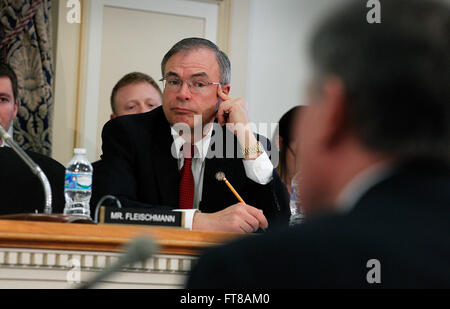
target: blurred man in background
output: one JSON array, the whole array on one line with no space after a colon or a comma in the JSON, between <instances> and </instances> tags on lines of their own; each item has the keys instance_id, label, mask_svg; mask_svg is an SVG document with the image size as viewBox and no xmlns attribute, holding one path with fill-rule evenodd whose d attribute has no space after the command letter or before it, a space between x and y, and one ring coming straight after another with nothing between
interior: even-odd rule
<instances>
[{"instance_id":1,"label":"blurred man in background","mask_svg":"<svg viewBox=\"0 0 450 309\"><path fill-rule=\"evenodd\" d=\"M162 104L162 92L158 85L153 78L146 74L138 72L132 72L122 77L113 88L111 96L111 105L112 113L110 118L112 119L118 116L143 113L150 111L154 109Z\"/></svg>"},{"instance_id":2,"label":"blurred man in background","mask_svg":"<svg viewBox=\"0 0 450 309\"><path fill-rule=\"evenodd\" d=\"M162 104L162 93L160 88L151 76L140 72L132 72L123 76L116 84L113 88L110 99L111 108L112 112L110 116L110 119L126 115L146 113L156 108ZM101 181L99 184L96 176L103 173L103 165L101 159L92 163L94 169L93 180L93 193L90 201L91 209L91 214L95 214L96 207L98 202L103 196L105 191L102 187Z\"/></svg>"},{"instance_id":3,"label":"blurred man in background","mask_svg":"<svg viewBox=\"0 0 450 309\"><path fill-rule=\"evenodd\" d=\"M302 208L309 218L304 223L291 230L237 242L206 253L193 270L188 284L189 288L202 288L341 287L450 287L450 69L450 8L444 2L413 0L382 1L381 10L381 24L369 24L366 18L367 10L365 1L355 1L330 17L320 26L313 38L311 52L315 73L309 94L309 107L300 117L299 159L302 175L300 189Z\"/></svg>"}]
</instances>

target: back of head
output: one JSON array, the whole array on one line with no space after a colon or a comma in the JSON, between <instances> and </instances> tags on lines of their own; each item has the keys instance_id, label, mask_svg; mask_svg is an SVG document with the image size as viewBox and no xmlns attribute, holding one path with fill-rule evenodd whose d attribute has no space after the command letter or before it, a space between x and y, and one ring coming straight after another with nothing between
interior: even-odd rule
<instances>
[{"instance_id":1,"label":"back of head","mask_svg":"<svg viewBox=\"0 0 450 309\"><path fill-rule=\"evenodd\" d=\"M441 1L405 0L385 1L381 3L381 23L369 23L367 17L369 10L366 6L366 1L353 1L339 12L328 19L320 26L312 40L311 55L318 80L327 75L337 76L344 82L350 125L362 144L372 151L393 155L400 158L412 158L421 157L450 160L450 8Z\"/></svg>"},{"instance_id":2,"label":"back of head","mask_svg":"<svg viewBox=\"0 0 450 309\"><path fill-rule=\"evenodd\" d=\"M280 118L278 128L278 133L280 137L288 143L293 139L291 132L292 125L295 120L297 111L298 111L302 108L299 106L295 106L288 111Z\"/></svg>"},{"instance_id":3,"label":"back of head","mask_svg":"<svg viewBox=\"0 0 450 309\"><path fill-rule=\"evenodd\" d=\"M287 180L286 176L287 177L289 173L287 164L286 159L287 153L291 147L292 150L291 143L296 140L297 133L294 126L296 121L298 121L298 116L300 112L306 106L295 106L288 111L280 118L278 126L272 140L272 145L278 145L280 154L279 157L279 164L275 167L278 173L283 181Z\"/></svg>"}]
</instances>

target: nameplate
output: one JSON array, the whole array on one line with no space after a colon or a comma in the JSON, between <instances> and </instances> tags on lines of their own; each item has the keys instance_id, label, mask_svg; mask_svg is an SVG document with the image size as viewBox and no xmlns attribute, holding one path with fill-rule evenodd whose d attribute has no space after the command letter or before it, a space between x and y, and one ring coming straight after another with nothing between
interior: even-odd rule
<instances>
[{"instance_id":1,"label":"nameplate","mask_svg":"<svg viewBox=\"0 0 450 309\"><path fill-rule=\"evenodd\" d=\"M184 213L166 210L148 209L126 208L117 208L100 206L99 224L118 224L141 225L165 226L178 227L184 227Z\"/></svg>"}]
</instances>

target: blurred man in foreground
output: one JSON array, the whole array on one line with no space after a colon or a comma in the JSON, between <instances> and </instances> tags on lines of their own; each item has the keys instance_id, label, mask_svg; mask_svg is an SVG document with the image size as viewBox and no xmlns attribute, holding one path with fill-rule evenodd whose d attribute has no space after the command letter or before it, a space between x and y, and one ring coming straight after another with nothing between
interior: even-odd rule
<instances>
[{"instance_id":1,"label":"blurred man in foreground","mask_svg":"<svg viewBox=\"0 0 450 309\"><path fill-rule=\"evenodd\" d=\"M286 288L339 287L450 287L450 72L450 9L441 2L429 1L398 0L382 2L380 24L369 24L366 20L367 9L364 1L355 1L325 21L313 37L311 52L316 75L309 92L309 107L300 118L299 150L302 175L300 186L302 206L308 217L305 223L292 230L237 242L209 252L203 256L193 270L188 284L189 288L245 287L260 288L282 287Z\"/></svg>"}]
</instances>

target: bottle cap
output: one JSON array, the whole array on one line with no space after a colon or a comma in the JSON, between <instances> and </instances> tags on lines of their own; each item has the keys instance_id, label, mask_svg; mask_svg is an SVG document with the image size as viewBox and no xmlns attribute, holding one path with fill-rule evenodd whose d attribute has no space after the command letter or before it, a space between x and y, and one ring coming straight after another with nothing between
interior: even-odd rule
<instances>
[{"instance_id":1,"label":"bottle cap","mask_svg":"<svg viewBox=\"0 0 450 309\"><path fill-rule=\"evenodd\" d=\"M86 149L84 148L75 148L74 150L74 154L81 155L85 155L86 153Z\"/></svg>"}]
</instances>

